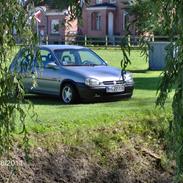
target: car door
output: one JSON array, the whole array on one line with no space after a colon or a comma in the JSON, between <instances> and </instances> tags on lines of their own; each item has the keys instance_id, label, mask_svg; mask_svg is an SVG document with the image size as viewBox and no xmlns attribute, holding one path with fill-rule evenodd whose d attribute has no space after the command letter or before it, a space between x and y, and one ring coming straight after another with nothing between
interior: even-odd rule
<instances>
[{"instance_id":1,"label":"car door","mask_svg":"<svg viewBox=\"0 0 183 183\"><path fill-rule=\"evenodd\" d=\"M37 86L35 87L35 91L41 93L57 95L61 94L60 93L60 77L61 71L59 66L54 56L50 50L45 48L41 48L37 51L36 58L36 64L35 75L37 75ZM49 63L54 63L56 64L55 67L51 67L50 68Z\"/></svg>"},{"instance_id":2,"label":"car door","mask_svg":"<svg viewBox=\"0 0 183 183\"><path fill-rule=\"evenodd\" d=\"M33 85L32 69L34 57L34 55L30 53L30 50L26 49L21 49L17 55L14 59L11 65L10 66L10 71L18 74L18 76L21 80L24 86L25 91L30 92Z\"/></svg>"}]
</instances>

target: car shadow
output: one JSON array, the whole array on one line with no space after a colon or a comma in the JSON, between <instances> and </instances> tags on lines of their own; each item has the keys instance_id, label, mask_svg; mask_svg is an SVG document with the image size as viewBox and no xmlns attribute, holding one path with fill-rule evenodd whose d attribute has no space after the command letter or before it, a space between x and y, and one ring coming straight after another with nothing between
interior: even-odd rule
<instances>
[{"instance_id":1,"label":"car shadow","mask_svg":"<svg viewBox=\"0 0 183 183\"><path fill-rule=\"evenodd\" d=\"M105 103L110 103L120 101L126 101L130 99L131 98L127 97L123 96L125 97L118 97L104 98L93 99L93 100L82 101L83 104L90 104Z\"/></svg>"},{"instance_id":2,"label":"car shadow","mask_svg":"<svg viewBox=\"0 0 183 183\"><path fill-rule=\"evenodd\" d=\"M35 94L31 94L29 95L25 95L25 100L29 100L31 102L35 105L64 105L64 104L60 99L60 98L56 96L46 95L41 95L43 94L39 95Z\"/></svg>"},{"instance_id":3,"label":"car shadow","mask_svg":"<svg viewBox=\"0 0 183 183\"><path fill-rule=\"evenodd\" d=\"M56 96L45 95L29 94L31 95L27 95L26 94L25 99L30 101L31 102L35 105L58 105L69 106L71 105L67 105L62 102L60 98ZM75 104L72 104L76 106L80 104L87 104L85 105L89 104L104 103L113 102L123 100L127 100L130 98L124 97L120 98L118 97L115 97L111 98L101 98L89 100L80 100L80 102Z\"/></svg>"}]
</instances>

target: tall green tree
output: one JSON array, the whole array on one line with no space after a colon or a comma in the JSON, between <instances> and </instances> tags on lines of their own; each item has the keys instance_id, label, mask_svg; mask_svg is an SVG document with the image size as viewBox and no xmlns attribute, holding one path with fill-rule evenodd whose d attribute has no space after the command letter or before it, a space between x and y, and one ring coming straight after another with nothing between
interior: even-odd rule
<instances>
[{"instance_id":1,"label":"tall green tree","mask_svg":"<svg viewBox=\"0 0 183 183\"><path fill-rule=\"evenodd\" d=\"M31 46L35 45L35 38L32 27L32 23L28 21L30 16L26 9L23 7L21 2L16 0L1 0L0 5L0 65L0 155L8 152L11 148L13 144L13 133L16 129L16 124L15 120L17 115L20 117L16 119L21 123L19 124L21 127L20 132L24 134L23 139L24 137L24 144L27 150L27 146L28 138L27 133L24 121L26 114L26 110L21 105L23 101L23 95L24 93L22 89L21 84L16 76L12 76L12 75L9 71L9 64L11 61L11 56L16 44L16 40L19 39L24 46ZM15 96L10 95L16 93L17 92L19 93ZM16 36L12 33L16 32Z\"/></svg>"},{"instance_id":2,"label":"tall green tree","mask_svg":"<svg viewBox=\"0 0 183 183\"><path fill-rule=\"evenodd\" d=\"M162 79L159 88L158 92L157 105L164 107L165 104L170 92L173 90L174 94L172 105L173 119L170 123L169 133L171 138L170 139L170 152L172 156L176 161L177 173L177 181L179 182L183 181L183 118L183 1L181 0L133 0L134 3L131 9L136 15L136 19L135 23L139 33L149 32L152 33L158 29L161 34L165 34L169 37L170 43L167 48L166 65L165 69L162 73Z\"/></svg>"}]
</instances>

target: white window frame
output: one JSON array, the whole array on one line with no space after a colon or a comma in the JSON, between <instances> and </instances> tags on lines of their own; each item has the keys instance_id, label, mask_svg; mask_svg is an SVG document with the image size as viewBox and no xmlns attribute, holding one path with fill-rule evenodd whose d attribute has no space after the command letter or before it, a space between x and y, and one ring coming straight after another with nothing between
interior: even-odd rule
<instances>
[{"instance_id":1,"label":"white window frame","mask_svg":"<svg viewBox=\"0 0 183 183\"><path fill-rule=\"evenodd\" d=\"M59 34L59 29L58 31L54 30L56 29L53 27L58 25L59 27L59 19L52 19L51 22L51 34Z\"/></svg>"},{"instance_id":2,"label":"white window frame","mask_svg":"<svg viewBox=\"0 0 183 183\"><path fill-rule=\"evenodd\" d=\"M92 19L91 30L96 31L101 31L102 29L102 17L100 13L98 12L93 12L92 15Z\"/></svg>"},{"instance_id":3,"label":"white window frame","mask_svg":"<svg viewBox=\"0 0 183 183\"><path fill-rule=\"evenodd\" d=\"M129 15L127 11L123 11L122 16L123 14L123 22L122 27L124 32L126 29L126 16L130 16Z\"/></svg>"},{"instance_id":4,"label":"white window frame","mask_svg":"<svg viewBox=\"0 0 183 183\"><path fill-rule=\"evenodd\" d=\"M102 22L101 17L102 16L98 13L97 12L96 19L96 30L99 31L100 31L102 27L101 23L102 24L101 20Z\"/></svg>"}]
</instances>

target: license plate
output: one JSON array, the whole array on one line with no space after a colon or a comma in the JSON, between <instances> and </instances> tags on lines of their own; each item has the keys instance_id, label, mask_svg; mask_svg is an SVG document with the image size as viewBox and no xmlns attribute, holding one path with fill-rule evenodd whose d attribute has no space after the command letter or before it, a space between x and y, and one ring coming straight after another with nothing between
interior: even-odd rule
<instances>
[{"instance_id":1,"label":"license plate","mask_svg":"<svg viewBox=\"0 0 183 183\"><path fill-rule=\"evenodd\" d=\"M108 93L112 93L123 92L125 89L124 85L113 85L115 86L110 86L106 88L106 92Z\"/></svg>"}]
</instances>

